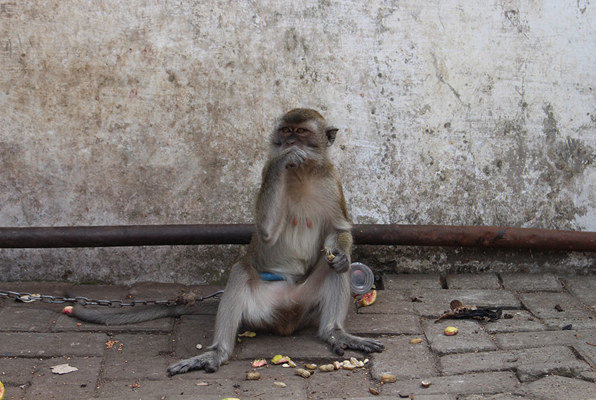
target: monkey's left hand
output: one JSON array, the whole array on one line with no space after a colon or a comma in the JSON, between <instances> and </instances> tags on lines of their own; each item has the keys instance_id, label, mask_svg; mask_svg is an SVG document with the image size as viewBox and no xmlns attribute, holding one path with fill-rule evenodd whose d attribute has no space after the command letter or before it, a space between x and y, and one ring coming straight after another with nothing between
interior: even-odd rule
<instances>
[{"instance_id":1,"label":"monkey's left hand","mask_svg":"<svg viewBox=\"0 0 596 400\"><path fill-rule=\"evenodd\" d=\"M350 256L346 254L335 248L331 252L334 257L330 260L331 257L327 257L327 262L331 268L332 268L338 273L343 273L349 270L350 264Z\"/></svg>"}]
</instances>

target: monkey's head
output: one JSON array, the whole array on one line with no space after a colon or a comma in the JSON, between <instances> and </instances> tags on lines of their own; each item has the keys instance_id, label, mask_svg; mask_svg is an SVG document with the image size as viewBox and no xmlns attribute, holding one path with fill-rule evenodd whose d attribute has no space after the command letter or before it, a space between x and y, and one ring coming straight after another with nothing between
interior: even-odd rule
<instances>
[{"instance_id":1,"label":"monkey's head","mask_svg":"<svg viewBox=\"0 0 596 400\"><path fill-rule=\"evenodd\" d=\"M290 111L285 114L279 119L276 127L271 137L272 152L276 153L293 146L299 147L307 153L309 159L315 161L325 159L327 147L331 146L335 140L338 129L327 125L326 121L320 113L311 109L298 108Z\"/></svg>"}]
</instances>

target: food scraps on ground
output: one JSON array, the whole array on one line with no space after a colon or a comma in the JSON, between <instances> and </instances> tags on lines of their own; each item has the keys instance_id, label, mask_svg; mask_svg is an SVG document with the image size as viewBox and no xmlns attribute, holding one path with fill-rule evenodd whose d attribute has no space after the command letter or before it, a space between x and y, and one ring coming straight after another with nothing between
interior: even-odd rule
<instances>
[{"instance_id":1,"label":"food scraps on ground","mask_svg":"<svg viewBox=\"0 0 596 400\"><path fill-rule=\"evenodd\" d=\"M52 366L50 367L52 372L52 373L62 375L62 374L66 374L77 371L79 369L78 368L70 366L69 364L59 364L61 365Z\"/></svg>"},{"instance_id":2,"label":"food scraps on ground","mask_svg":"<svg viewBox=\"0 0 596 400\"><path fill-rule=\"evenodd\" d=\"M361 306L370 306L375 303L375 302L377 298L377 291L373 289L372 291L363 295L362 296L359 302Z\"/></svg>"},{"instance_id":3,"label":"food scraps on ground","mask_svg":"<svg viewBox=\"0 0 596 400\"><path fill-rule=\"evenodd\" d=\"M435 323L447 318L468 318L482 320L487 317L491 321L495 321L501 318L502 314L502 309L498 307L497 308L485 307L477 307L473 305L465 305L459 300L452 300L450 303L450 311L445 311L435 322Z\"/></svg>"},{"instance_id":4,"label":"food scraps on ground","mask_svg":"<svg viewBox=\"0 0 596 400\"><path fill-rule=\"evenodd\" d=\"M284 382L276 381L274 383L273 381L273 386L276 387L282 388L286 388L287 386Z\"/></svg>"},{"instance_id":5,"label":"food scraps on ground","mask_svg":"<svg viewBox=\"0 0 596 400\"><path fill-rule=\"evenodd\" d=\"M422 381L421 382L421 386L424 388L428 388L433 384L430 381L424 380Z\"/></svg>"},{"instance_id":6,"label":"food scraps on ground","mask_svg":"<svg viewBox=\"0 0 596 400\"><path fill-rule=\"evenodd\" d=\"M369 392L374 395L378 395L381 393L376 389L371 387L370 389L369 387Z\"/></svg>"},{"instance_id":7,"label":"food scraps on ground","mask_svg":"<svg viewBox=\"0 0 596 400\"><path fill-rule=\"evenodd\" d=\"M252 372L248 372L246 378L248 380L259 380L261 379L261 375L260 373L255 371L250 371Z\"/></svg>"},{"instance_id":8,"label":"food scraps on ground","mask_svg":"<svg viewBox=\"0 0 596 400\"><path fill-rule=\"evenodd\" d=\"M421 338L414 338L410 340L410 344L419 344L423 342L423 339Z\"/></svg>"},{"instance_id":9,"label":"food scraps on ground","mask_svg":"<svg viewBox=\"0 0 596 400\"><path fill-rule=\"evenodd\" d=\"M285 363L289 363L291 361L290 357L286 356L283 356L278 354L273 357L271 361L273 365L274 364L277 365Z\"/></svg>"},{"instance_id":10,"label":"food scraps on ground","mask_svg":"<svg viewBox=\"0 0 596 400\"><path fill-rule=\"evenodd\" d=\"M395 375L389 374L385 374L381 375L381 383L385 384L386 383L394 383L397 381L397 377Z\"/></svg>"},{"instance_id":11,"label":"food scraps on ground","mask_svg":"<svg viewBox=\"0 0 596 400\"><path fill-rule=\"evenodd\" d=\"M1 381L0 384L0 400L3 400L4 398L4 392L5 394L4 386Z\"/></svg>"},{"instance_id":12,"label":"food scraps on ground","mask_svg":"<svg viewBox=\"0 0 596 400\"><path fill-rule=\"evenodd\" d=\"M335 370L335 368L333 364L325 364L327 365L323 365L319 366L319 370L323 372L330 372Z\"/></svg>"},{"instance_id":13,"label":"food scraps on ground","mask_svg":"<svg viewBox=\"0 0 596 400\"><path fill-rule=\"evenodd\" d=\"M449 336L453 336L457 334L459 330L458 329L457 327L449 326L447 326L444 330L444 335Z\"/></svg>"},{"instance_id":14,"label":"food scraps on ground","mask_svg":"<svg viewBox=\"0 0 596 400\"><path fill-rule=\"evenodd\" d=\"M68 315L72 315L74 308L73 306L67 306L63 308L62 313Z\"/></svg>"},{"instance_id":15,"label":"food scraps on ground","mask_svg":"<svg viewBox=\"0 0 596 400\"><path fill-rule=\"evenodd\" d=\"M295 370L295 374L304 378L308 378L311 376L311 372L310 372L306 370L301 368L298 368Z\"/></svg>"},{"instance_id":16,"label":"food scraps on ground","mask_svg":"<svg viewBox=\"0 0 596 400\"><path fill-rule=\"evenodd\" d=\"M251 364L252 367L255 368L259 368L265 366L267 366L267 361L264 359L255 359Z\"/></svg>"},{"instance_id":17,"label":"food scraps on ground","mask_svg":"<svg viewBox=\"0 0 596 400\"><path fill-rule=\"evenodd\" d=\"M308 363L304 365L307 370L315 370L317 369L317 365L316 364Z\"/></svg>"}]
</instances>

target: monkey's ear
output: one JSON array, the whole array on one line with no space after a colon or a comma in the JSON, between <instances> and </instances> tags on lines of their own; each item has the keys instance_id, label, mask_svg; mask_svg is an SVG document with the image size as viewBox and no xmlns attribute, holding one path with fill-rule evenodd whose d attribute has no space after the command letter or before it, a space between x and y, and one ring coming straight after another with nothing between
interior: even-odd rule
<instances>
[{"instance_id":1,"label":"monkey's ear","mask_svg":"<svg viewBox=\"0 0 596 400\"><path fill-rule=\"evenodd\" d=\"M329 126L326 130L326 134L328 142L327 145L330 146L333 144L336 138L336 135L338 131L338 128L330 127Z\"/></svg>"}]
</instances>

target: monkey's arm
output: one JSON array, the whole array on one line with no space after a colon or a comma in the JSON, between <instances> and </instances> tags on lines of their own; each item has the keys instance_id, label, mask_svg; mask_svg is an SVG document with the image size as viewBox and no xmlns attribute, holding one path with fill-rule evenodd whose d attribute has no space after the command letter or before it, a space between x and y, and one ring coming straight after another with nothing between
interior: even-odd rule
<instances>
[{"instance_id":1,"label":"monkey's arm","mask_svg":"<svg viewBox=\"0 0 596 400\"><path fill-rule=\"evenodd\" d=\"M271 245L276 242L283 228L283 222L286 216L286 208L284 202L286 184L284 179L287 168L294 168L300 165L304 160L307 154L299 148L292 147L282 152L277 156L271 159L265 166L263 172L263 180L257 200L256 211L256 232L262 242L267 245Z\"/></svg>"}]
</instances>

